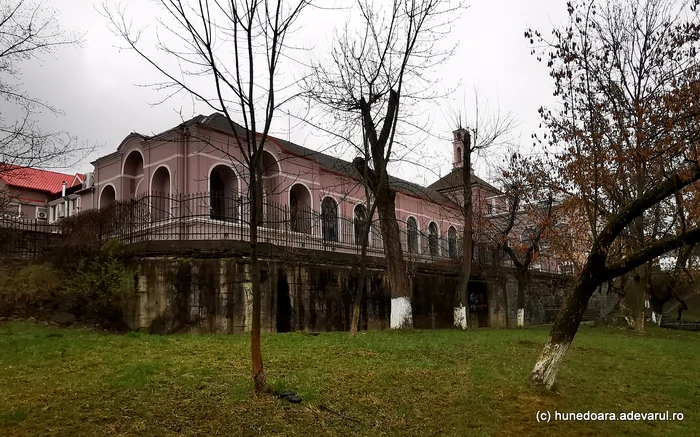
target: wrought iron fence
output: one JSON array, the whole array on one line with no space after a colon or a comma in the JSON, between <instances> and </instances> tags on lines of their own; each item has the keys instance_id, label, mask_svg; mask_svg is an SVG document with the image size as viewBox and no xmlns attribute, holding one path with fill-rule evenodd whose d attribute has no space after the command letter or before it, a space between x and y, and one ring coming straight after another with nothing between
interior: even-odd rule
<instances>
[{"instance_id":1,"label":"wrought iron fence","mask_svg":"<svg viewBox=\"0 0 700 437\"><path fill-rule=\"evenodd\" d=\"M203 192L192 194L168 194L152 193L143 195L129 202L123 202L109 206L105 238L115 238L127 244L144 241L163 240L223 240L250 241L251 203L247 198L212 192ZM362 227L367 225L359 219L340 216L337 209L318 211L307 206L283 205L265 199L258 214L258 241L273 244L282 248L301 248L350 253L361 253ZM420 230L408 231L406 223L400 223L401 243L408 258L423 259L448 259L461 257L461 239L457 236L450 237ZM371 223L367 253L373 256L383 256L383 245L379 222L375 220Z\"/></svg>"},{"instance_id":2,"label":"wrought iron fence","mask_svg":"<svg viewBox=\"0 0 700 437\"><path fill-rule=\"evenodd\" d=\"M250 242L251 202L247 198L212 192L189 194L171 194L151 193L142 195L132 200L115 203L100 211L87 212L89 220L60 222L60 225L10 219L0 220L0 251L13 257L36 258L50 246L62 242L69 244L77 240L93 239L104 241L115 238L125 244L156 240L175 241L228 240ZM366 221L340 215L337 209L327 208L317 211L307 206L283 205L265 199L258 214L258 241L275 245L282 250L307 249L357 254L361 253L363 226L367 225ZM435 228L424 231L406 222L399 222L400 242L407 259L426 262L461 258L462 252L460 235L439 234ZM378 219L370 223L367 254L371 256L383 256L383 242ZM493 248L483 245L475 245L473 252L475 262L492 265L502 262L504 256Z\"/></svg>"},{"instance_id":3,"label":"wrought iron fence","mask_svg":"<svg viewBox=\"0 0 700 437\"><path fill-rule=\"evenodd\" d=\"M55 225L38 220L29 220L12 217L4 216L0 218L0 258L25 259L36 259L47 252L61 241L60 229Z\"/></svg>"}]
</instances>

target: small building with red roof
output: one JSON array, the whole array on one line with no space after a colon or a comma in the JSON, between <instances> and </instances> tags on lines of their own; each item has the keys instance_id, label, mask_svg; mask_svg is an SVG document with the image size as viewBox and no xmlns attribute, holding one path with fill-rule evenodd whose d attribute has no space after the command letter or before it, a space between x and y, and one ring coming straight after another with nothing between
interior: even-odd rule
<instances>
[{"instance_id":1,"label":"small building with red roof","mask_svg":"<svg viewBox=\"0 0 700 437\"><path fill-rule=\"evenodd\" d=\"M2 214L19 217L25 219L45 221L55 221L59 216L65 216L77 213L80 209L80 195L76 193L84 186L84 174L70 174L6 164L0 164L0 194L6 201L2 203L6 205ZM49 202L65 205L64 209L58 208L53 208L53 217ZM65 190L69 190L69 194L74 194L73 199L63 198L67 195Z\"/></svg>"}]
</instances>

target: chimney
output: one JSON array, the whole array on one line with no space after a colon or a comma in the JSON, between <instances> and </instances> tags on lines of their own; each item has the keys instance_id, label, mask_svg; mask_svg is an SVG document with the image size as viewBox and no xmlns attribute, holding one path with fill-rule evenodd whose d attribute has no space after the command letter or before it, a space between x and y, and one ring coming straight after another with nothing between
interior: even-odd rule
<instances>
[{"instance_id":1,"label":"chimney","mask_svg":"<svg viewBox=\"0 0 700 437\"><path fill-rule=\"evenodd\" d=\"M470 134L468 130L461 128L453 131L454 140L453 138L453 153L454 151L453 169L462 168L463 164L464 152L465 143L467 147L470 147Z\"/></svg>"},{"instance_id":2,"label":"chimney","mask_svg":"<svg viewBox=\"0 0 700 437\"><path fill-rule=\"evenodd\" d=\"M66 181L63 181L62 184L62 197L65 197L66 195L66 188L67 184Z\"/></svg>"}]
</instances>

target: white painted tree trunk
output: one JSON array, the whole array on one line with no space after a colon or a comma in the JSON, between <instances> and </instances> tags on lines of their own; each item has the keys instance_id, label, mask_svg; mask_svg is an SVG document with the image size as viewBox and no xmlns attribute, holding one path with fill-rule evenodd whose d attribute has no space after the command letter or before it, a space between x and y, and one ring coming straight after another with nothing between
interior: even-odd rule
<instances>
[{"instance_id":1,"label":"white painted tree trunk","mask_svg":"<svg viewBox=\"0 0 700 437\"><path fill-rule=\"evenodd\" d=\"M245 325L244 332L252 332L253 306L252 283L244 283L243 286L245 294L246 299L245 304L245 309L244 311L245 317L244 321Z\"/></svg>"},{"instance_id":2,"label":"white painted tree trunk","mask_svg":"<svg viewBox=\"0 0 700 437\"><path fill-rule=\"evenodd\" d=\"M390 329L401 329L413 327L411 300L405 296L392 298L391 304L390 325Z\"/></svg>"},{"instance_id":3,"label":"white painted tree trunk","mask_svg":"<svg viewBox=\"0 0 700 437\"><path fill-rule=\"evenodd\" d=\"M562 343L555 343L549 340L545 346L540 356L531 373L531 381L548 389L552 388L555 382L557 374L566 353L571 344L570 342Z\"/></svg>"},{"instance_id":4,"label":"white painted tree trunk","mask_svg":"<svg viewBox=\"0 0 700 437\"><path fill-rule=\"evenodd\" d=\"M467 326L466 307L461 306L454 308L454 326L466 330Z\"/></svg>"},{"instance_id":5,"label":"white painted tree trunk","mask_svg":"<svg viewBox=\"0 0 700 437\"><path fill-rule=\"evenodd\" d=\"M519 308L517 312L517 327L520 328L524 327L525 311L525 309L523 308Z\"/></svg>"}]
</instances>

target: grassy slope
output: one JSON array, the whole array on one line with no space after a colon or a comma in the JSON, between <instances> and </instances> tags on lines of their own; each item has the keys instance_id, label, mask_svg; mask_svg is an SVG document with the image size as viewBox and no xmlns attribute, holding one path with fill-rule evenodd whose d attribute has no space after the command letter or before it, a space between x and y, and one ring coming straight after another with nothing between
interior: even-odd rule
<instances>
[{"instance_id":1,"label":"grassy slope","mask_svg":"<svg viewBox=\"0 0 700 437\"><path fill-rule=\"evenodd\" d=\"M691 292L681 296L688 307L688 310L682 312L682 320L687 321L700 321L700 291L695 290ZM679 304L674 298L665 305L664 312L664 317L669 319L676 320L677 316L677 308Z\"/></svg>"},{"instance_id":2,"label":"grassy slope","mask_svg":"<svg viewBox=\"0 0 700 437\"><path fill-rule=\"evenodd\" d=\"M684 300L688 306L689 310L684 312L683 313L682 320L696 321L700 321L700 292L697 291L687 296ZM673 316L677 315L677 312L674 312Z\"/></svg>"},{"instance_id":3,"label":"grassy slope","mask_svg":"<svg viewBox=\"0 0 700 437\"><path fill-rule=\"evenodd\" d=\"M152 336L136 334L121 336L94 333L79 329L63 330L23 324L0 325L0 435L221 435L232 436L257 435L435 435L512 436L547 435L570 436L700 436L700 380L697 376L700 334L651 328L643 337L621 329L582 328L560 374L558 393L547 393L531 389L526 380L547 333L545 329L457 331L367 332L350 342L344 333L324 333L316 337L296 333L263 336L268 379L277 390L294 389L305 399L300 406L269 398L249 398L248 336ZM539 424L534 417L538 409L580 412L672 411L685 413L684 422L566 422Z\"/></svg>"}]
</instances>

